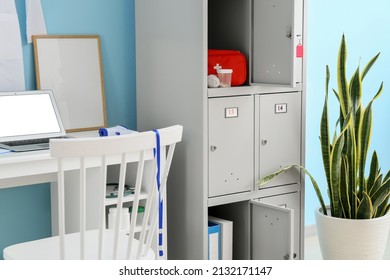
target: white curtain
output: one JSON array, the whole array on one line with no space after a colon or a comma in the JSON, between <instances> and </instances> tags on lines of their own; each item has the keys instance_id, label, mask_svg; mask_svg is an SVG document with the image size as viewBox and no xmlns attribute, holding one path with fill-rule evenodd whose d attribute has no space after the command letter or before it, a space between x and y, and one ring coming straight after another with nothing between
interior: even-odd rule
<instances>
[{"instance_id":1,"label":"white curtain","mask_svg":"<svg viewBox=\"0 0 390 280\"><path fill-rule=\"evenodd\" d=\"M24 70L22 47L19 23L14 0L0 0L0 91L16 91L25 89Z\"/></svg>"},{"instance_id":2,"label":"white curtain","mask_svg":"<svg viewBox=\"0 0 390 280\"><path fill-rule=\"evenodd\" d=\"M46 35L47 33L46 26L45 22L41 5L41 0L26 0L26 26L27 42L29 43L33 42L31 36L34 35Z\"/></svg>"}]
</instances>

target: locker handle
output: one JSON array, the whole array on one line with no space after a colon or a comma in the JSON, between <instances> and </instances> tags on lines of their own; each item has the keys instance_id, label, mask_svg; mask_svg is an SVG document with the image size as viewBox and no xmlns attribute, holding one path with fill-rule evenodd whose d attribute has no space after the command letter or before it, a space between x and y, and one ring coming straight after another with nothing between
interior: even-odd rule
<instances>
[{"instance_id":1,"label":"locker handle","mask_svg":"<svg viewBox=\"0 0 390 280\"><path fill-rule=\"evenodd\" d=\"M267 139L262 139L261 141L262 145L266 145L268 143Z\"/></svg>"},{"instance_id":2,"label":"locker handle","mask_svg":"<svg viewBox=\"0 0 390 280\"><path fill-rule=\"evenodd\" d=\"M211 151L213 151L217 150L217 146L213 145L211 145L210 148Z\"/></svg>"}]
</instances>

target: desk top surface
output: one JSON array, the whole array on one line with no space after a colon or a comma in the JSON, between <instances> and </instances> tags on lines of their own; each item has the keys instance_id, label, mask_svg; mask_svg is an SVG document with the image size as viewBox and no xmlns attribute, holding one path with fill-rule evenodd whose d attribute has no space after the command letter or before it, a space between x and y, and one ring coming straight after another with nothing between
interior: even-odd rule
<instances>
[{"instance_id":1,"label":"desk top surface","mask_svg":"<svg viewBox=\"0 0 390 280\"><path fill-rule=\"evenodd\" d=\"M49 149L44 149L46 150L29 151L23 152L10 152L0 153L0 165L5 164L15 163L29 161L43 160L48 159L46 160L51 159ZM91 137L95 136L98 137L98 133L94 130L95 131L88 131L69 133L66 135L69 137Z\"/></svg>"}]
</instances>

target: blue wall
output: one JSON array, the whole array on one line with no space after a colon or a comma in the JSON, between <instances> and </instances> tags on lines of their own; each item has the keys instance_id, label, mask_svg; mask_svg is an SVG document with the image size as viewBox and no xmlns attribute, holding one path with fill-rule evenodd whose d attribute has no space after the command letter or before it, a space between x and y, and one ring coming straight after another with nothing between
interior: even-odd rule
<instances>
[{"instance_id":1,"label":"blue wall","mask_svg":"<svg viewBox=\"0 0 390 280\"><path fill-rule=\"evenodd\" d=\"M353 0L339 0L317 1L309 1L308 22L308 43L306 47L307 67L307 153L306 166L323 186L325 182L322 167L318 136L319 119L324 97L325 65L329 64L333 75L335 67L337 51L342 33L346 34L349 51L349 69L350 73L361 62L362 67L376 52L382 51L380 59L365 80L365 89L367 89L367 100L372 97L381 81L385 81L385 92L374 105L375 119L372 146L378 151L383 170L388 170L390 165L390 149L387 143L390 136L389 124L390 120L390 95L388 90L390 79L388 68L390 64L390 34L387 29L388 13L390 9L390 2L386 0L357 1ZM135 79L134 0L41 0L49 34L97 34L101 36L108 125L122 124L136 129ZM48 184L12 189L0 190L0 259L3 247L9 244L38 237L50 235L50 194ZM27 89L35 89L35 79L32 50L32 46L25 43L25 19L24 0L16 0L23 39L23 46ZM308 181L306 195L306 224L314 224L314 209L319 205L309 181ZM336 87L335 79L332 75L331 86Z\"/></svg>"},{"instance_id":2,"label":"blue wall","mask_svg":"<svg viewBox=\"0 0 390 280\"><path fill-rule=\"evenodd\" d=\"M325 65L330 65L331 75L330 88L337 88L335 73L338 48L342 34L345 33L348 50L348 61L347 70L349 77L359 64L363 68L370 59L379 52L382 52L379 59L364 80L364 94L365 105L375 94L381 82L384 81L384 91L373 107L374 112L373 140L370 147L377 150L383 173L390 169L390 150L389 145L390 131L389 127L390 119L390 77L389 73L390 61L390 34L388 28L388 12L390 8L390 2L386 0L357 1L353 0L335 0L319 1L311 0L309 4L308 18L307 73L307 136L306 166L323 187L325 197L328 198L324 187L326 182L323 173L319 142L319 123L324 99L325 87ZM311 185L307 179L306 196L306 224L314 224L314 209L319 206L316 196ZM335 100L334 95L330 92L330 99L333 105ZM334 106L332 110L335 114L338 109Z\"/></svg>"},{"instance_id":3,"label":"blue wall","mask_svg":"<svg viewBox=\"0 0 390 280\"><path fill-rule=\"evenodd\" d=\"M135 55L134 0L41 0L46 22L48 34L53 35L67 35L92 34L101 36L101 41L108 125L122 124L132 129L136 129ZM0 190L0 260L2 256L2 250L7 245L23 241L51 235L50 189L48 184L37 185ZM25 0L15 0L17 7L21 29L25 69L26 89L36 89L33 54L32 45L26 43L25 18Z\"/></svg>"}]
</instances>

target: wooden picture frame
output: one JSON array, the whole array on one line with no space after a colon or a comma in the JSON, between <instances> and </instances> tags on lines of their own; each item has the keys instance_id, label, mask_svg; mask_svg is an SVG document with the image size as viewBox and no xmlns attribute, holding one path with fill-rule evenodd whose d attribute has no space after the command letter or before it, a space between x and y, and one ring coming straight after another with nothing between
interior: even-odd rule
<instances>
[{"instance_id":1,"label":"wooden picture frame","mask_svg":"<svg viewBox=\"0 0 390 280\"><path fill-rule=\"evenodd\" d=\"M33 41L37 89L50 89L54 93L64 126L67 132L94 130L106 126L106 108L105 103L103 74L100 41L100 37L96 35L35 35Z\"/></svg>"}]
</instances>

